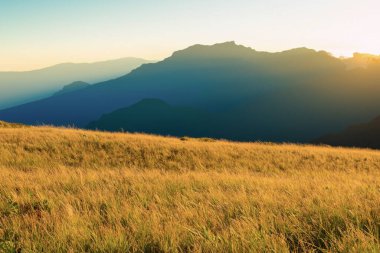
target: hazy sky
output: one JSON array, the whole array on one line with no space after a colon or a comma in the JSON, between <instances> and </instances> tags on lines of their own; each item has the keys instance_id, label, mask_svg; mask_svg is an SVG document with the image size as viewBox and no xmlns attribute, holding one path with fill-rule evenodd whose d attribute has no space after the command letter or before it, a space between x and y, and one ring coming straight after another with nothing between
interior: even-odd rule
<instances>
[{"instance_id":1,"label":"hazy sky","mask_svg":"<svg viewBox=\"0 0 380 253\"><path fill-rule=\"evenodd\" d=\"M277 51L303 46L330 51L337 55L349 55L356 51L380 54L380 0L227 0L155 0L132 1L126 0L0 0L0 71L33 69L63 62L87 62L132 56L150 59L160 59L168 56L174 51L195 44L211 44L232 40L258 50Z\"/></svg>"}]
</instances>

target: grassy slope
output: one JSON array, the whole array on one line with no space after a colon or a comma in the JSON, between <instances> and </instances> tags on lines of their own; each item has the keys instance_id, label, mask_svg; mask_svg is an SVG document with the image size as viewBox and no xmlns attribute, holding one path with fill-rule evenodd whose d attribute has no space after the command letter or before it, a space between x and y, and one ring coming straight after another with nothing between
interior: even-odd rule
<instances>
[{"instance_id":1,"label":"grassy slope","mask_svg":"<svg viewBox=\"0 0 380 253\"><path fill-rule=\"evenodd\" d=\"M20 124L14 123L10 123L2 121L0 121L0 128L23 128L27 127L27 126Z\"/></svg>"},{"instance_id":2,"label":"grassy slope","mask_svg":"<svg viewBox=\"0 0 380 253\"><path fill-rule=\"evenodd\" d=\"M218 141L168 138L135 134L115 134L43 127L32 128L0 128L0 252L16 249L39 252L114 251L118 252L197 251L210 252L281 251L380 251L380 152L376 151L309 146L236 143Z\"/></svg>"}]
</instances>

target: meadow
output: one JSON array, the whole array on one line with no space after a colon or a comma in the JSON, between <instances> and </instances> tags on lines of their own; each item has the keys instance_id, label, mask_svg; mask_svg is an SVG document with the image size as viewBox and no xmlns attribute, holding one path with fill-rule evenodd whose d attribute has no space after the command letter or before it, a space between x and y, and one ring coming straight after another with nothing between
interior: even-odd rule
<instances>
[{"instance_id":1,"label":"meadow","mask_svg":"<svg viewBox=\"0 0 380 253\"><path fill-rule=\"evenodd\" d=\"M2 123L0 127L0 252L380 252L380 151L288 144L254 143L239 143L203 138L198 139L165 137L141 134L96 132L65 128L16 126Z\"/></svg>"}]
</instances>

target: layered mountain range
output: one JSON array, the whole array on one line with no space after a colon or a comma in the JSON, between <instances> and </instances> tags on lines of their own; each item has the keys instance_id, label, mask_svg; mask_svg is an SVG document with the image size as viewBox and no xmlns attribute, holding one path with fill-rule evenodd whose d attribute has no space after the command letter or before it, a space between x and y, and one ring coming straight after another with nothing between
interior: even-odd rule
<instances>
[{"instance_id":1,"label":"layered mountain range","mask_svg":"<svg viewBox=\"0 0 380 253\"><path fill-rule=\"evenodd\" d=\"M146 64L121 77L60 94L47 98L0 111L0 120L30 124L70 125L116 131L121 130L175 135L206 136L245 141L307 142L329 133L337 132L353 123L367 121L380 113L380 61L366 61L365 66L361 63L356 66L350 61L350 67L346 61L332 56L326 52L303 48L299 48L276 53L262 52L230 42L210 46L196 45L177 52L161 62Z\"/></svg>"},{"instance_id":2,"label":"layered mountain range","mask_svg":"<svg viewBox=\"0 0 380 253\"><path fill-rule=\"evenodd\" d=\"M133 58L121 58L121 59L106 61L91 63L64 63L42 69L30 71L12 72L0 72L0 109L11 107L40 99L51 95L60 90L64 86L76 81L83 81L89 83L95 83L115 78L128 73L132 70L140 66L141 64L151 62L143 59Z\"/></svg>"}]
</instances>

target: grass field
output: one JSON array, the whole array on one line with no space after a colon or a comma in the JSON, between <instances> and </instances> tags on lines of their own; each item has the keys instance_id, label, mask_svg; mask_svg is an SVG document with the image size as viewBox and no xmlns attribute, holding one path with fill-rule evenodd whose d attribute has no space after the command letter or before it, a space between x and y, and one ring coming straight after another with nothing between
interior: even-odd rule
<instances>
[{"instance_id":1,"label":"grass field","mask_svg":"<svg viewBox=\"0 0 380 253\"><path fill-rule=\"evenodd\" d=\"M279 145L263 143L237 143L207 139L173 138L135 134L107 133L45 127L4 127L0 126L0 252L290 252L380 252L380 152L376 151L283 144Z\"/></svg>"}]
</instances>

